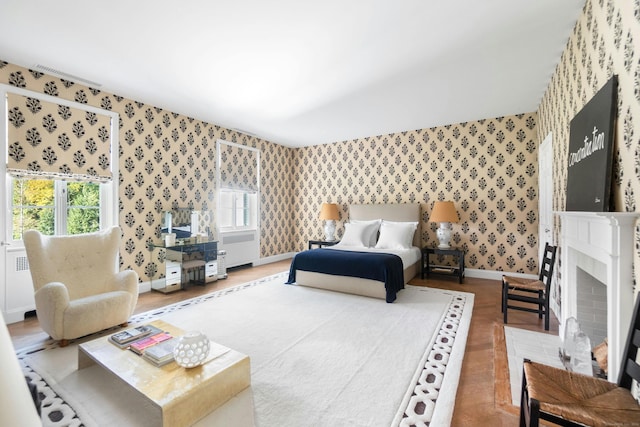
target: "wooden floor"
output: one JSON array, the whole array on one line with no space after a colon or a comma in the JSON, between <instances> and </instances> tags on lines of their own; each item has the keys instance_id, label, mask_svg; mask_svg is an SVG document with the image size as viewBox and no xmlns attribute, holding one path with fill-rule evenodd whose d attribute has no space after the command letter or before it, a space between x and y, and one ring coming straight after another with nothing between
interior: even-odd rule
<instances>
[{"instance_id":1,"label":"wooden floor","mask_svg":"<svg viewBox=\"0 0 640 427\"><path fill-rule=\"evenodd\" d=\"M463 284L458 284L457 278L449 278L422 280L418 276L409 283L413 285L470 292L475 294L473 313L457 395L452 423L453 426L493 427L518 425L517 409L509 405L510 396L506 355L503 349L501 302L501 286L499 281L473 278L466 278ZM229 278L203 286L190 286L185 290L165 295L157 292L148 292L140 295L135 313L140 313L169 304L287 270L290 264L290 259L260 266L229 271ZM15 348L21 348L46 340L47 336L39 327L37 319L31 318L8 326ZM509 315L509 326L544 332L543 322L538 320L535 314L510 310ZM558 321L552 317L549 334L558 334Z\"/></svg>"}]
</instances>

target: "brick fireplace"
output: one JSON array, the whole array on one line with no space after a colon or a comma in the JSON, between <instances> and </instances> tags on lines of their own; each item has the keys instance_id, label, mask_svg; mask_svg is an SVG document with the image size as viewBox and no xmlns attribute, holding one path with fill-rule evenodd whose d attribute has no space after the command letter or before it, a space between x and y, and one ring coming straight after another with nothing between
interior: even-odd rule
<instances>
[{"instance_id":1,"label":"brick fireplace","mask_svg":"<svg viewBox=\"0 0 640 427\"><path fill-rule=\"evenodd\" d=\"M609 381L616 382L633 309L633 255L635 222L639 215L635 213L556 212L561 219L561 238L559 243L561 254L561 284L560 331L561 339L567 319L573 316L577 319L591 340L592 347L600 343L604 334L608 339Z\"/></svg>"}]
</instances>

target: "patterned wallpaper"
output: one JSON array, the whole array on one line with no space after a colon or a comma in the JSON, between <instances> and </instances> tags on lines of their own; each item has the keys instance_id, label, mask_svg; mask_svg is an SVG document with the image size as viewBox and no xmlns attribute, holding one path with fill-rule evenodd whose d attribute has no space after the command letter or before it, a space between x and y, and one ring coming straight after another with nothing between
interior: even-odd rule
<instances>
[{"instance_id":1,"label":"patterned wallpaper","mask_svg":"<svg viewBox=\"0 0 640 427\"><path fill-rule=\"evenodd\" d=\"M305 249L307 240L322 238L322 223L318 218L322 202L337 202L341 211L341 219L338 223L338 236L342 235L350 203L420 203L422 215L422 245L437 246L436 224L427 222L435 200L453 200L461 220L453 226L452 245L466 249L466 268L512 271L538 274L537 130L536 117L533 113L463 123L297 149L294 153L294 211L296 250Z\"/></svg>"},{"instance_id":2,"label":"patterned wallpaper","mask_svg":"<svg viewBox=\"0 0 640 427\"><path fill-rule=\"evenodd\" d=\"M292 149L175 113L40 73L0 61L0 82L37 92L70 100L116 112L120 114L119 191L120 224L123 230L123 241L121 249L121 268L135 270L143 281L156 277L160 268L156 259L152 260L147 247L147 242L159 242L163 218L162 212L180 207L188 207L195 210L215 211L216 141L220 139L261 149L261 258L292 251L292 228L290 221L292 176L291 169Z\"/></svg>"},{"instance_id":3,"label":"patterned wallpaper","mask_svg":"<svg viewBox=\"0 0 640 427\"><path fill-rule=\"evenodd\" d=\"M554 189L553 210L564 210L566 203L567 162L570 120L614 74L618 75L618 96L614 167L614 186L613 190L615 211L624 212L637 212L640 208L638 197L640 193L640 50L636 48L640 39L640 0L615 1L611 0L587 0L582 14L579 18L539 107L539 125L538 142L542 141L549 132L553 132L554 168ZM636 278L640 269L640 226L636 226L636 238L634 267ZM561 224L556 219L555 232L558 237Z\"/></svg>"}]
</instances>

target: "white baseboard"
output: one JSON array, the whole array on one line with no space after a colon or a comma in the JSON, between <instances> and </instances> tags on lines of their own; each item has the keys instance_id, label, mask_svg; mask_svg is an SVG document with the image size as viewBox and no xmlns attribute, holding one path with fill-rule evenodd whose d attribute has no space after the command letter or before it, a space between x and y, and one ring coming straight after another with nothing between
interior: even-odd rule
<instances>
[{"instance_id":1,"label":"white baseboard","mask_svg":"<svg viewBox=\"0 0 640 427\"><path fill-rule=\"evenodd\" d=\"M538 276L527 274L516 273L500 271L479 269L475 269L465 268L465 277L484 279L500 281L502 280L502 276L506 274L507 275L525 278L530 279L537 279ZM419 271L416 277L420 277L421 272Z\"/></svg>"},{"instance_id":2,"label":"white baseboard","mask_svg":"<svg viewBox=\"0 0 640 427\"><path fill-rule=\"evenodd\" d=\"M143 281L145 282L140 282L138 286L139 290L139 294L141 293L150 292L151 290L151 282L149 281Z\"/></svg>"},{"instance_id":3,"label":"white baseboard","mask_svg":"<svg viewBox=\"0 0 640 427\"><path fill-rule=\"evenodd\" d=\"M253 262L253 266L263 265L288 259L291 259L298 252L288 252L290 253L286 253L258 259L258 260Z\"/></svg>"},{"instance_id":4,"label":"white baseboard","mask_svg":"<svg viewBox=\"0 0 640 427\"><path fill-rule=\"evenodd\" d=\"M503 275L507 275L512 276L530 279L537 279L538 275L516 273L514 272L509 272L490 270L477 269L473 269L465 268L465 277L471 277L485 279L496 280L501 281Z\"/></svg>"}]
</instances>

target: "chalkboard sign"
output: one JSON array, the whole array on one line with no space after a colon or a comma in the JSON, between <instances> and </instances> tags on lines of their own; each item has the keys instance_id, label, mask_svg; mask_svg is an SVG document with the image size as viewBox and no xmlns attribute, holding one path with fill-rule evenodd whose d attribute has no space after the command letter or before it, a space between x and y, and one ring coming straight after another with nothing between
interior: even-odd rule
<instances>
[{"instance_id":1,"label":"chalkboard sign","mask_svg":"<svg viewBox=\"0 0 640 427\"><path fill-rule=\"evenodd\" d=\"M570 122L570 132L566 211L608 212L612 209L611 192L614 134L617 87L617 76L614 75L583 108Z\"/></svg>"}]
</instances>

